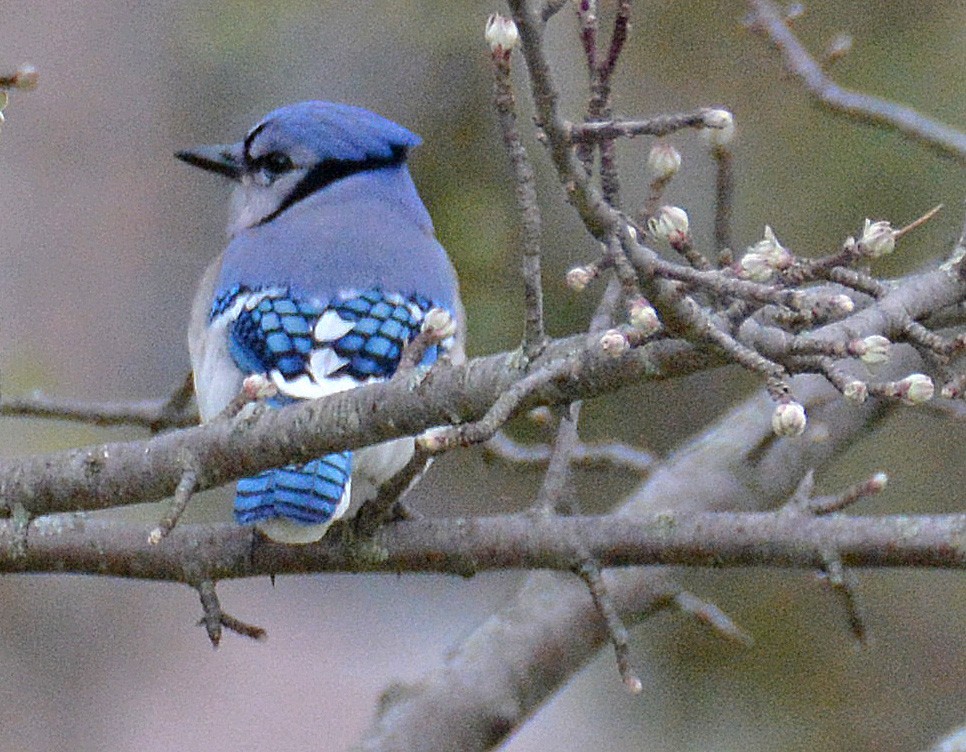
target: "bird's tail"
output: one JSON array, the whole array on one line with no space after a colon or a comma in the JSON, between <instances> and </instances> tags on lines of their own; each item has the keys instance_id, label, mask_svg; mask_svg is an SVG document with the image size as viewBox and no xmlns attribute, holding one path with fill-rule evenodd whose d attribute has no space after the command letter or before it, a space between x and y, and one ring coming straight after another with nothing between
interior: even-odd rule
<instances>
[{"instance_id":1,"label":"bird's tail","mask_svg":"<svg viewBox=\"0 0 966 752\"><path fill-rule=\"evenodd\" d=\"M241 524L271 523L276 520L287 523L286 528L303 527L311 540L319 539L329 525L344 514L350 503L352 453L347 451L328 455L301 465L290 465L266 471L238 482L235 503L235 520ZM272 526L259 524L264 529ZM320 531L314 537L311 531Z\"/></svg>"}]
</instances>

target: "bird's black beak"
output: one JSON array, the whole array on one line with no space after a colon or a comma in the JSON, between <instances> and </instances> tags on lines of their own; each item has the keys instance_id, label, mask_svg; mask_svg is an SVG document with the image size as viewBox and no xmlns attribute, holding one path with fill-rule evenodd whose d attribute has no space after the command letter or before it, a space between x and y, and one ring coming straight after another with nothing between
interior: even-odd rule
<instances>
[{"instance_id":1,"label":"bird's black beak","mask_svg":"<svg viewBox=\"0 0 966 752\"><path fill-rule=\"evenodd\" d=\"M234 180L239 180L243 172L243 164L241 159L239 146L234 144L226 145L208 145L180 151L175 154L177 158L189 164L211 172L219 174Z\"/></svg>"}]
</instances>

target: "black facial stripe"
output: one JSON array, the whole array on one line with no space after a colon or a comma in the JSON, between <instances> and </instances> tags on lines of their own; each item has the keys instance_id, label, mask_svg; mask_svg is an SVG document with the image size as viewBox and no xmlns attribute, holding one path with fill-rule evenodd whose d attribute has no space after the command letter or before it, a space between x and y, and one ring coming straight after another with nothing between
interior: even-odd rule
<instances>
[{"instance_id":1,"label":"black facial stripe","mask_svg":"<svg viewBox=\"0 0 966 752\"><path fill-rule=\"evenodd\" d=\"M251 162L251 153L250 153L252 142L267 125L268 124L263 122L258 125L249 132L244 141L243 146L243 157L246 163Z\"/></svg>"},{"instance_id":2,"label":"black facial stripe","mask_svg":"<svg viewBox=\"0 0 966 752\"><path fill-rule=\"evenodd\" d=\"M267 224L291 206L321 189L351 175L371 170L400 165L405 161L407 154L406 146L393 146L390 157L371 157L361 160L324 160L309 171L281 203L276 210L262 219L258 224Z\"/></svg>"}]
</instances>

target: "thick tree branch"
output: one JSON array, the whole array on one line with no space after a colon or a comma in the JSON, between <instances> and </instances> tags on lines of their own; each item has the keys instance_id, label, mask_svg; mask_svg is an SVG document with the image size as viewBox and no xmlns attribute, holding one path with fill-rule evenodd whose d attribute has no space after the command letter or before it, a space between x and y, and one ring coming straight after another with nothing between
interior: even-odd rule
<instances>
[{"instance_id":1,"label":"thick tree branch","mask_svg":"<svg viewBox=\"0 0 966 752\"><path fill-rule=\"evenodd\" d=\"M496 517L419 519L396 522L382 527L360 546L349 536L330 535L314 545L296 546L276 543L232 524L180 525L159 546L149 542L145 526L72 515L54 515L36 519L28 528L26 550L19 549L15 522L0 522L0 571L98 574L186 582L313 572L431 572L464 575L503 569L547 569L568 571L587 553L603 567L670 565L713 567L767 566L812 569L823 568L830 550L848 567L909 567L966 569L966 514L898 516L809 515L782 510L768 513L665 512L643 516L609 515L598 517L521 514ZM361 562L360 550L374 555Z\"/></svg>"},{"instance_id":2,"label":"thick tree branch","mask_svg":"<svg viewBox=\"0 0 966 752\"><path fill-rule=\"evenodd\" d=\"M203 490L294 461L307 461L333 451L365 446L395 437L417 434L431 426L480 419L498 399L525 375L517 366L518 353L506 353L474 360L462 366L441 365L416 387L404 380L369 385L320 400L296 404L279 410L263 410L252 416L219 421L141 441L116 443L0 462L0 499L9 509L19 504L32 515L95 509L161 499L174 493L182 476L182 458L189 455L198 469L196 490ZM541 404L559 404L610 391L643 379L658 379L692 372L720 362L715 356L682 342L665 341L637 348L617 358L604 352L596 339L578 336L552 342L533 366L535 371L547 364L565 364L558 377L540 385L519 402L517 412Z\"/></svg>"}]
</instances>

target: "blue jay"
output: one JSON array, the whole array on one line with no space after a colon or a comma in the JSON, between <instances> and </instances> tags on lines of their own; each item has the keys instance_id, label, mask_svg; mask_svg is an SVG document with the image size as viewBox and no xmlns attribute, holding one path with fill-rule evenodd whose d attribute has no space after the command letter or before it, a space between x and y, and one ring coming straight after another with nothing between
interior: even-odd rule
<instances>
[{"instance_id":1,"label":"blue jay","mask_svg":"<svg viewBox=\"0 0 966 752\"><path fill-rule=\"evenodd\" d=\"M444 353L457 362L463 359L463 315L454 268L434 235L433 224L417 192L406 163L409 150L422 142L410 131L363 108L309 100L268 113L238 144L195 148L177 153L180 160L235 181L225 250L207 268L194 301L189 328L189 346L201 419L215 418L239 392L247 375L264 375L278 391L267 403L275 408L300 399L317 398L393 375L403 348L417 334L428 311L438 307L451 314L456 333L428 350L421 364L429 365ZM337 452L307 463L267 471L238 482L233 514L240 524L255 524L272 539L290 543L307 543L320 539L331 524L353 506L375 496L379 486L403 468L413 456L414 439L404 438L360 450Z\"/></svg>"}]
</instances>

